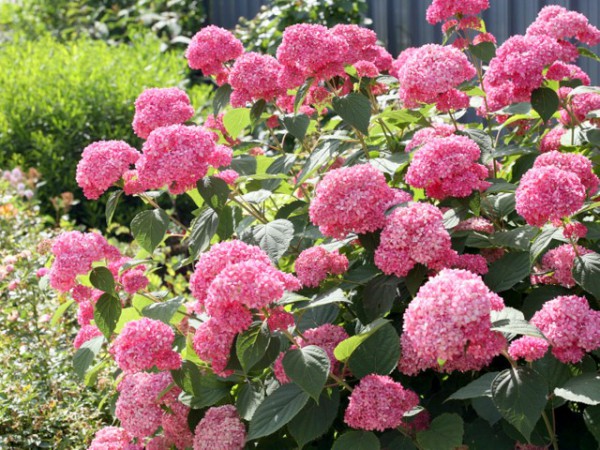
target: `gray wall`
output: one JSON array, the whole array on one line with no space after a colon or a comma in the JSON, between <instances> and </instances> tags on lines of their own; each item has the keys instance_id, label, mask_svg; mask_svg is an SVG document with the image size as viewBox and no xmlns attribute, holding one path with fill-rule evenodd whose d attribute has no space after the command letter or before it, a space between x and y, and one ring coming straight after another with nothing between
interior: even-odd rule
<instances>
[{"instance_id":1,"label":"gray wall","mask_svg":"<svg viewBox=\"0 0 600 450\"><path fill-rule=\"evenodd\" d=\"M420 46L427 43L441 43L442 36L439 24L435 27L428 24L425 19L425 12L430 2L426 0L368 0L369 7L368 14L373 20L373 27L379 38L386 44L386 48L395 56L404 48L412 46ZM596 26L600 27L600 0L490 0L491 8L483 13L489 31L497 37L499 43L504 42L511 35L524 33L527 27L535 18L539 10L544 6L550 4L560 4L568 9L581 12ZM254 16L262 4L266 4L269 0L205 0L209 22L227 28L233 28L241 16L249 18ZM600 84L600 64L587 58L580 58L579 64L591 77L594 84ZM599 52L600 48L596 47L594 51Z\"/></svg>"}]
</instances>

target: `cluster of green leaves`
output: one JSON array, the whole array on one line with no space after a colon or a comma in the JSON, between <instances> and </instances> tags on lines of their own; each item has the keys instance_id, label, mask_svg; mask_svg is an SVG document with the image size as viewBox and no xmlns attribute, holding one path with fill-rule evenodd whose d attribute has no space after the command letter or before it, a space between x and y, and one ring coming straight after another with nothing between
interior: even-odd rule
<instances>
[{"instance_id":1,"label":"cluster of green leaves","mask_svg":"<svg viewBox=\"0 0 600 450\"><path fill-rule=\"evenodd\" d=\"M108 46L105 42L83 39L63 44L47 36L35 41L17 39L3 44L0 50L0 63L4 69L0 75L0 89L4 94L0 99L0 166L9 168L15 166L34 167L42 173L45 182L39 192L45 212L53 212L49 199L67 191L74 192L76 199L83 196L75 181L75 170L83 149L93 141L105 139L123 139L139 147L141 142L133 133L131 125L134 111L134 101L145 88L181 85L186 67L179 53L160 53L160 40L149 36L137 39L129 45ZM103 225L105 201L80 203L72 209L71 216L77 221L93 227ZM188 92L194 104L202 105L210 88L197 86ZM132 214L123 209L119 214L119 222L128 223Z\"/></svg>"}]
</instances>

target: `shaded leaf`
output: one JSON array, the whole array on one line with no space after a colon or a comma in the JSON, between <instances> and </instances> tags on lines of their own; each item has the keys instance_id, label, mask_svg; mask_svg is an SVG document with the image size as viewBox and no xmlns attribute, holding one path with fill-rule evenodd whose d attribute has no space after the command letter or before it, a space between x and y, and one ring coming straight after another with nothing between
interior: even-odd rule
<instances>
[{"instance_id":1,"label":"shaded leaf","mask_svg":"<svg viewBox=\"0 0 600 450\"><path fill-rule=\"evenodd\" d=\"M162 242L168 228L169 222L169 216L161 209L153 209L155 210L143 211L136 215L132 221L130 226L132 234L140 246L149 253L152 253L157 246Z\"/></svg>"}]
</instances>

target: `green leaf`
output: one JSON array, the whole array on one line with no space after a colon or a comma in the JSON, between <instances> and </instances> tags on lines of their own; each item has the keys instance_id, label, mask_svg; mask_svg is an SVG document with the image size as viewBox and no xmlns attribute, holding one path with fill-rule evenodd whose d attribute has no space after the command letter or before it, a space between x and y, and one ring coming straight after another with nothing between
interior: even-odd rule
<instances>
[{"instance_id":1,"label":"green leaf","mask_svg":"<svg viewBox=\"0 0 600 450\"><path fill-rule=\"evenodd\" d=\"M296 327L302 332L308 329L317 327L327 323L333 323L337 318L339 314L339 307L335 304L329 304L303 310L301 316L297 322Z\"/></svg>"},{"instance_id":2,"label":"green leaf","mask_svg":"<svg viewBox=\"0 0 600 450\"><path fill-rule=\"evenodd\" d=\"M110 225L120 198L124 190L120 190L113 191L109 196L106 204L105 215L107 225Z\"/></svg>"},{"instance_id":3,"label":"green leaf","mask_svg":"<svg viewBox=\"0 0 600 450\"><path fill-rule=\"evenodd\" d=\"M171 371L174 382L185 392L190 395L189 404L195 408L202 408L214 405L229 394L229 388L227 384L219 380L216 375L208 370L200 371L197 365L190 361L184 360L180 369Z\"/></svg>"},{"instance_id":4,"label":"green leaf","mask_svg":"<svg viewBox=\"0 0 600 450\"><path fill-rule=\"evenodd\" d=\"M298 88L294 101L294 114L297 114L298 109L304 101L313 83L314 78L310 77L310 78L306 79L304 83Z\"/></svg>"},{"instance_id":5,"label":"green leaf","mask_svg":"<svg viewBox=\"0 0 600 450\"><path fill-rule=\"evenodd\" d=\"M570 379L561 387L554 390L554 394L569 401L583 403L589 405L596 405L600 404L600 375L593 373L585 373L581 375Z\"/></svg>"},{"instance_id":6,"label":"green leaf","mask_svg":"<svg viewBox=\"0 0 600 450\"><path fill-rule=\"evenodd\" d=\"M333 388L330 394L327 390L322 392L317 402L311 399L307 403L304 407L288 424L288 430L300 447L321 436L327 432L332 425L338 413L340 398L339 389Z\"/></svg>"},{"instance_id":7,"label":"green leaf","mask_svg":"<svg viewBox=\"0 0 600 450\"><path fill-rule=\"evenodd\" d=\"M61 304L56 310L53 314L50 323L52 326L56 326L59 320L64 314L69 307L74 303L74 299L70 299Z\"/></svg>"},{"instance_id":8,"label":"green leaf","mask_svg":"<svg viewBox=\"0 0 600 450\"><path fill-rule=\"evenodd\" d=\"M260 119L266 108L266 102L264 99L260 99L253 105L250 111L250 119L252 124L254 124Z\"/></svg>"},{"instance_id":9,"label":"green leaf","mask_svg":"<svg viewBox=\"0 0 600 450\"><path fill-rule=\"evenodd\" d=\"M583 414L583 417L586 425L591 434L592 434L598 443L600 445L600 406L591 406L586 408Z\"/></svg>"},{"instance_id":10,"label":"green leaf","mask_svg":"<svg viewBox=\"0 0 600 450\"><path fill-rule=\"evenodd\" d=\"M383 375L387 375L393 371L397 366L400 355L400 340L394 328L391 324L385 324L360 344L352 353L348 360L348 364L353 375L360 378L373 373Z\"/></svg>"},{"instance_id":11,"label":"green leaf","mask_svg":"<svg viewBox=\"0 0 600 450\"><path fill-rule=\"evenodd\" d=\"M283 123L288 132L301 141L303 140L306 134L308 127L310 123L310 118L303 114L292 116L288 115L283 118Z\"/></svg>"},{"instance_id":12,"label":"green leaf","mask_svg":"<svg viewBox=\"0 0 600 450\"><path fill-rule=\"evenodd\" d=\"M348 360L356 349L368 338L385 325L389 323L386 319L378 319L365 327L362 333L349 337L338 344L334 350L334 354L337 360L343 362Z\"/></svg>"},{"instance_id":13,"label":"green leaf","mask_svg":"<svg viewBox=\"0 0 600 450\"><path fill-rule=\"evenodd\" d=\"M398 296L398 286L400 279L394 276L379 275L378 277L368 282L363 291L362 302L362 306L367 319L372 321L387 314L392 308L395 300Z\"/></svg>"},{"instance_id":14,"label":"green leaf","mask_svg":"<svg viewBox=\"0 0 600 450\"><path fill-rule=\"evenodd\" d=\"M464 425L462 418L457 414L450 414L446 413L439 416L432 421L428 429L417 433L417 441L422 448L430 450L452 450L461 445L463 441Z\"/></svg>"},{"instance_id":15,"label":"green leaf","mask_svg":"<svg viewBox=\"0 0 600 450\"><path fill-rule=\"evenodd\" d=\"M571 373L569 365L565 364L556 359L551 352L547 352L543 358L537 360L532 363L532 368L544 378L547 382L551 391L560 386L564 385L571 377Z\"/></svg>"},{"instance_id":16,"label":"green leaf","mask_svg":"<svg viewBox=\"0 0 600 450\"><path fill-rule=\"evenodd\" d=\"M317 401L326 382L330 368L330 362L329 358L324 350L317 346L310 345L299 349L293 349L288 351L285 355L282 362L286 375Z\"/></svg>"},{"instance_id":17,"label":"green leaf","mask_svg":"<svg viewBox=\"0 0 600 450\"><path fill-rule=\"evenodd\" d=\"M247 108L236 108L238 109L233 109L226 112L223 117L223 122L224 126L228 133L233 139L237 138L242 131L251 124L250 114L250 110Z\"/></svg>"},{"instance_id":18,"label":"green leaf","mask_svg":"<svg viewBox=\"0 0 600 450\"><path fill-rule=\"evenodd\" d=\"M331 140L327 140L320 144L319 144L307 159L300 173L296 182L296 186L299 186L315 172L319 168L329 161L338 153L340 145L340 141Z\"/></svg>"},{"instance_id":19,"label":"green leaf","mask_svg":"<svg viewBox=\"0 0 600 450\"><path fill-rule=\"evenodd\" d=\"M232 87L228 84L224 84L215 91L213 99L213 113L215 117L219 114L222 109L229 104L230 96L232 92Z\"/></svg>"},{"instance_id":20,"label":"green leaf","mask_svg":"<svg viewBox=\"0 0 600 450\"><path fill-rule=\"evenodd\" d=\"M600 62L600 57L597 55L592 51L587 48L583 47L578 47L578 51L579 55L592 59L598 62Z\"/></svg>"},{"instance_id":21,"label":"green leaf","mask_svg":"<svg viewBox=\"0 0 600 450\"><path fill-rule=\"evenodd\" d=\"M530 252L530 258L532 263L536 261L545 251L548 247L555 236L557 231L557 229L553 227L544 227L539 235L535 239L531 245Z\"/></svg>"},{"instance_id":22,"label":"green leaf","mask_svg":"<svg viewBox=\"0 0 600 450\"><path fill-rule=\"evenodd\" d=\"M131 230L134 237L140 246L149 253L152 253L157 246L162 242L168 228L169 222L169 216L161 209L155 209L153 210L143 211L135 216L131 223Z\"/></svg>"},{"instance_id":23,"label":"green leaf","mask_svg":"<svg viewBox=\"0 0 600 450\"><path fill-rule=\"evenodd\" d=\"M334 443L332 450L380 450L380 443L376 435L373 432L353 430L345 433L338 437Z\"/></svg>"},{"instance_id":24,"label":"green leaf","mask_svg":"<svg viewBox=\"0 0 600 450\"><path fill-rule=\"evenodd\" d=\"M265 396L264 390L259 382L257 383L251 381L243 384L238 394L236 402L236 408L241 418L245 420L250 421L259 405L264 400Z\"/></svg>"},{"instance_id":25,"label":"green leaf","mask_svg":"<svg viewBox=\"0 0 600 450\"><path fill-rule=\"evenodd\" d=\"M520 367L503 370L492 382L492 400L504 418L512 425L528 440L546 405L547 401L548 387L544 378L532 369L525 367Z\"/></svg>"},{"instance_id":26,"label":"green leaf","mask_svg":"<svg viewBox=\"0 0 600 450\"><path fill-rule=\"evenodd\" d=\"M589 143L596 146L600 146L600 130L596 129L590 129L585 132L586 139Z\"/></svg>"},{"instance_id":27,"label":"green leaf","mask_svg":"<svg viewBox=\"0 0 600 450\"><path fill-rule=\"evenodd\" d=\"M493 381L500 372L490 372L480 377L457 391L448 398L448 400L463 400L481 397L491 397L491 386Z\"/></svg>"},{"instance_id":28,"label":"green leaf","mask_svg":"<svg viewBox=\"0 0 600 450\"><path fill-rule=\"evenodd\" d=\"M286 252L294 235L294 226L288 219L278 219L266 224L260 224L253 227L253 239L261 249L265 251L274 262L277 262Z\"/></svg>"},{"instance_id":29,"label":"green leaf","mask_svg":"<svg viewBox=\"0 0 600 450\"><path fill-rule=\"evenodd\" d=\"M185 301L185 297L178 296L167 301L158 303L154 303L143 308L142 315L149 318L162 321L167 324L169 324L174 315Z\"/></svg>"},{"instance_id":30,"label":"green leaf","mask_svg":"<svg viewBox=\"0 0 600 450\"><path fill-rule=\"evenodd\" d=\"M368 98L361 94L357 93L351 93L344 97L334 97L332 101L333 110L346 122L351 125L363 134L368 134L368 130L371 114L371 104Z\"/></svg>"},{"instance_id":31,"label":"green leaf","mask_svg":"<svg viewBox=\"0 0 600 450\"><path fill-rule=\"evenodd\" d=\"M104 292L111 294L115 294L115 281L113 276L109 269L105 267L95 267L91 272L89 278L92 286Z\"/></svg>"},{"instance_id":32,"label":"green leaf","mask_svg":"<svg viewBox=\"0 0 600 450\"><path fill-rule=\"evenodd\" d=\"M236 355L245 373L247 373L260 361L265 354L271 340L271 337L267 327L262 324L257 324L237 336L236 343Z\"/></svg>"},{"instance_id":33,"label":"green leaf","mask_svg":"<svg viewBox=\"0 0 600 450\"><path fill-rule=\"evenodd\" d=\"M317 295L305 306L299 309L301 310L306 309L316 308L322 306L331 304L346 303L353 303L348 299L347 299L343 291L338 288L336 288Z\"/></svg>"},{"instance_id":34,"label":"green leaf","mask_svg":"<svg viewBox=\"0 0 600 450\"><path fill-rule=\"evenodd\" d=\"M524 227L519 227L512 230L497 232L491 236L490 241L497 247L507 247L523 251L529 250L531 239L533 239L537 233L539 229L528 226L522 226Z\"/></svg>"},{"instance_id":35,"label":"green leaf","mask_svg":"<svg viewBox=\"0 0 600 450\"><path fill-rule=\"evenodd\" d=\"M105 341L104 336L98 336L91 339L82 344L75 354L73 360L73 364L75 371L82 380L90 367Z\"/></svg>"},{"instance_id":36,"label":"green leaf","mask_svg":"<svg viewBox=\"0 0 600 450\"><path fill-rule=\"evenodd\" d=\"M198 258L200 254L209 247L212 237L216 234L219 223L219 217L216 211L211 208L205 208L192 222L190 228L190 233L187 239L188 246L190 255L194 260Z\"/></svg>"},{"instance_id":37,"label":"green leaf","mask_svg":"<svg viewBox=\"0 0 600 450\"><path fill-rule=\"evenodd\" d=\"M469 45L469 49L472 54L478 59L486 63L487 63L494 57L496 53L496 49L495 45L491 42L482 42L476 45Z\"/></svg>"},{"instance_id":38,"label":"green leaf","mask_svg":"<svg viewBox=\"0 0 600 450\"><path fill-rule=\"evenodd\" d=\"M484 280L490 289L496 292L502 292L511 288L522 280L529 276L530 272L530 261L528 252L516 252L507 254L500 259L492 263L489 268L489 272L485 275Z\"/></svg>"},{"instance_id":39,"label":"green leaf","mask_svg":"<svg viewBox=\"0 0 600 450\"><path fill-rule=\"evenodd\" d=\"M256 410L251 420L247 439L248 441L272 434L285 425L297 415L306 404L310 397L306 392L297 385L293 383L288 383L279 387L260 404Z\"/></svg>"},{"instance_id":40,"label":"green leaf","mask_svg":"<svg viewBox=\"0 0 600 450\"><path fill-rule=\"evenodd\" d=\"M529 336L545 339L545 338L539 329L527 321L523 319L502 319L492 323L492 327L491 330L506 333L518 335Z\"/></svg>"},{"instance_id":41,"label":"green leaf","mask_svg":"<svg viewBox=\"0 0 600 450\"><path fill-rule=\"evenodd\" d=\"M120 299L105 292L97 301L94 307L94 320L97 326L107 339L112 335L121 314L122 308Z\"/></svg>"},{"instance_id":42,"label":"green leaf","mask_svg":"<svg viewBox=\"0 0 600 450\"><path fill-rule=\"evenodd\" d=\"M577 284L592 295L597 299L600 300L600 255L596 253L590 253L574 259L573 277Z\"/></svg>"},{"instance_id":43,"label":"green leaf","mask_svg":"<svg viewBox=\"0 0 600 450\"><path fill-rule=\"evenodd\" d=\"M225 181L214 176L210 176L198 181L197 186L198 191L206 203L208 205L214 210L218 212L224 207L228 199L230 193L230 189Z\"/></svg>"},{"instance_id":44,"label":"green leaf","mask_svg":"<svg viewBox=\"0 0 600 450\"><path fill-rule=\"evenodd\" d=\"M531 104L534 110L537 112L544 122L550 120L559 107L559 98L556 92L552 88L541 87L533 91L531 97Z\"/></svg>"}]
</instances>

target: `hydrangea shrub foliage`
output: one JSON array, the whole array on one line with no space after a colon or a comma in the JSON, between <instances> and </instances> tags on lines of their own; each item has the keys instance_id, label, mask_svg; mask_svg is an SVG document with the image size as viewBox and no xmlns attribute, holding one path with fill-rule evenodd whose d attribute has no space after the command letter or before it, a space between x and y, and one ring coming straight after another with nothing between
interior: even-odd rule
<instances>
[{"instance_id":1,"label":"hydrangea shrub foliage","mask_svg":"<svg viewBox=\"0 0 600 450\"><path fill-rule=\"evenodd\" d=\"M137 196L149 206L130 223L134 241L122 252L96 233L67 232L54 240L49 284L78 302L80 326L74 365L82 375L97 371L111 357L115 362L116 425L98 431L91 449L313 449L598 448L600 425L600 262L596 164L599 144L600 91L574 63L578 56L597 58L587 47L600 43L600 31L582 15L557 6L546 6L524 34L498 44L477 14L489 6L487 0L434 0L427 13L429 23L443 22L446 43L406 49L395 59L380 45L373 31L353 25L292 25L285 30L275 56L248 52L230 32L213 26L198 31L187 49L188 64L216 82L213 114L200 124L185 93L175 88L154 88L141 93L136 105L133 129L145 142L139 151L120 141L95 142L85 149L76 176L88 199L109 196L106 218L109 222L122 195ZM159 204L186 195L196 204L191 225ZM190 288L181 296L159 275L167 270L185 275ZM175 267L165 267L164 250L179 258Z\"/></svg>"}]
</instances>

